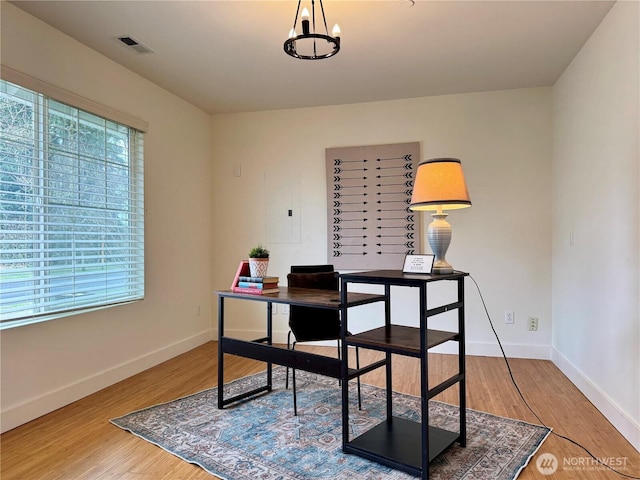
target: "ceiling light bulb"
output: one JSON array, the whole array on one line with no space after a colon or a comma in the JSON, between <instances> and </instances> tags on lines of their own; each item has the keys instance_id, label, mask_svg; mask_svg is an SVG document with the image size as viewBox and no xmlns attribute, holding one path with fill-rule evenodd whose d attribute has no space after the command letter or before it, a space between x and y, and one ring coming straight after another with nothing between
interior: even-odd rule
<instances>
[{"instance_id":1,"label":"ceiling light bulb","mask_svg":"<svg viewBox=\"0 0 640 480\"><path fill-rule=\"evenodd\" d=\"M308 10L305 6L302 11L301 16L302 20L309 20L310 15Z\"/></svg>"},{"instance_id":2,"label":"ceiling light bulb","mask_svg":"<svg viewBox=\"0 0 640 480\"><path fill-rule=\"evenodd\" d=\"M339 37L341 33L341 32L340 28L338 24L335 24L332 31L332 35L335 37Z\"/></svg>"},{"instance_id":3,"label":"ceiling light bulb","mask_svg":"<svg viewBox=\"0 0 640 480\"><path fill-rule=\"evenodd\" d=\"M296 32L294 28L292 28L289 33L289 38L293 38L297 36Z\"/></svg>"}]
</instances>

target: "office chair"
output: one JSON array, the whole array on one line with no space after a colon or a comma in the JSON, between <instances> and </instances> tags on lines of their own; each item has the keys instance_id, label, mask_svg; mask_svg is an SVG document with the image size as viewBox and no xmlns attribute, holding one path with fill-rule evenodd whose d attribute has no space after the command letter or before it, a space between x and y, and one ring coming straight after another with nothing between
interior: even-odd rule
<instances>
[{"instance_id":1,"label":"office chair","mask_svg":"<svg viewBox=\"0 0 640 480\"><path fill-rule=\"evenodd\" d=\"M290 305L289 325L290 329L287 340L287 348L294 350L297 343L315 341L336 340L338 345L338 358L341 358L340 338L341 330L340 311ZM289 288L306 288L338 291L338 279L334 271L333 265L307 265L305 266L291 266L291 273L287 276ZM297 401L295 377L295 369L292 369L292 376L294 413L297 417ZM361 392L360 379L358 376L357 380L358 394L358 406L361 410ZM356 367L359 368L359 352L356 346ZM287 366L286 375L286 387L288 389L289 369ZM293 342L290 340L293 334ZM348 331L346 335L351 335Z\"/></svg>"}]
</instances>

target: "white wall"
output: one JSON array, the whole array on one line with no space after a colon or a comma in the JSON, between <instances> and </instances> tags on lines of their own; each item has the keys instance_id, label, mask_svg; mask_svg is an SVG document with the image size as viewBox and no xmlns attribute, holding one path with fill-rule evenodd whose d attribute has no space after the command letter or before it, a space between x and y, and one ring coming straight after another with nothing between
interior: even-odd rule
<instances>
[{"instance_id":1,"label":"white wall","mask_svg":"<svg viewBox=\"0 0 640 480\"><path fill-rule=\"evenodd\" d=\"M528 89L444 96L350 105L214 116L212 125L214 169L214 224L222 226L214 239L214 288L228 288L239 260L246 258L249 247L258 242L266 243L272 252L269 274L279 275L285 284L289 265L300 263L323 263L327 261L327 229L325 171L325 148L420 141L423 158L447 156L461 158L473 205L471 209L450 212L449 220L453 228L453 239L446 258L458 269L471 272L480 284L497 329L510 355L516 357L550 358L551 330L550 288L551 278L551 88ZM267 237L266 210L273 198L265 198L265 176L300 183L302 195L301 210L301 239L299 243L272 244ZM495 355L499 353L472 282L466 281L468 353ZM263 307L243 302L239 306L230 301L224 305L228 320L226 329L246 338L255 335L263 323ZM393 307L394 322L417 325L417 292L402 291ZM350 330L356 332L372 326L371 310L355 311ZM274 327L277 339L284 340L287 329L286 317L278 313ZM541 326L537 332L527 332L526 319L529 315L539 317ZM503 324L506 309L515 311L516 325ZM234 166L241 166L241 177L233 176ZM425 231L430 219L427 214L422 226ZM275 228L287 228L285 220Z\"/></svg>"},{"instance_id":2,"label":"white wall","mask_svg":"<svg viewBox=\"0 0 640 480\"><path fill-rule=\"evenodd\" d=\"M553 88L554 149L553 158L553 358L563 371L629 440L640 451L640 275L639 118L639 2L617 2ZM573 245L568 241L573 230Z\"/></svg>"},{"instance_id":3,"label":"white wall","mask_svg":"<svg viewBox=\"0 0 640 480\"><path fill-rule=\"evenodd\" d=\"M149 122L149 132L145 135L146 257L146 294L143 302L1 332L1 394L2 430L7 430L192 348L211 338L211 242L212 230L210 116L185 102L3 1L1 5L2 63L37 78ZM197 305L201 305L201 314L197 316Z\"/></svg>"}]
</instances>

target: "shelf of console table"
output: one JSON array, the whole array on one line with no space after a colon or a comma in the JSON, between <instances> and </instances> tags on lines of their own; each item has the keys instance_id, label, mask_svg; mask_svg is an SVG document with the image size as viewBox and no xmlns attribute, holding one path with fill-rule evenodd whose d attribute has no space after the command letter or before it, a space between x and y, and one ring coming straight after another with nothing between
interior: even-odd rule
<instances>
[{"instance_id":1,"label":"shelf of console table","mask_svg":"<svg viewBox=\"0 0 640 480\"><path fill-rule=\"evenodd\" d=\"M381 351L387 351L398 354L415 357L420 357L421 353L420 344L420 329L415 327L396 325L392 324L350 336L348 339L350 345ZM426 348L429 349L448 341L458 340L459 336L458 333L429 329L427 331L427 344Z\"/></svg>"}]
</instances>

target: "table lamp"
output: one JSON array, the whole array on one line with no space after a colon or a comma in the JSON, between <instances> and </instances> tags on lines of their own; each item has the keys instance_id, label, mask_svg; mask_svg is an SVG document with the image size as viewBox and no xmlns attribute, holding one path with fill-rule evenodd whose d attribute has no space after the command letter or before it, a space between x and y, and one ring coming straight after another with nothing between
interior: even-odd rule
<instances>
[{"instance_id":1,"label":"table lamp","mask_svg":"<svg viewBox=\"0 0 640 480\"><path fill-rule=\"evenodd\" d=\"M409 209L416 211L436 211L432 215L433 219L428 228L428 240L435 257L432 270L432 274L447 274L453 272L453 267L445 260L445 255L451 240L452 228L445 218L449 215L442 211L470 207L471 203L465 181L460 160L452 158L437 158L422 161L418 166Z\"/></svg>"}]
</instances>

